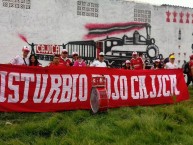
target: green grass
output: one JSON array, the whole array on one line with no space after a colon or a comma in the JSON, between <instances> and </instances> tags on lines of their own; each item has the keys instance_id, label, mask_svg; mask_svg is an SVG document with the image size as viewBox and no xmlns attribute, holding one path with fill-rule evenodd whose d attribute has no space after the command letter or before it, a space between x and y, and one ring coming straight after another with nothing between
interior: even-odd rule
<instances>
[{"instance_id":1,"label":"green grass","mask_svg":"<svg viewBox=\"0 0 193 145\"><path fill-rule=\"evenodd\" d=\"M54 113L0 113L0 145L76 145L93 145L97 144L102 145L170 145L193 145L193 90L191 87L189 90L191 96L190 100L170 105L165 105L142 107L126 107L113 109L109 109L107 113L93 115L87 110L70 111Z\"/></svg>"}]
</instances>

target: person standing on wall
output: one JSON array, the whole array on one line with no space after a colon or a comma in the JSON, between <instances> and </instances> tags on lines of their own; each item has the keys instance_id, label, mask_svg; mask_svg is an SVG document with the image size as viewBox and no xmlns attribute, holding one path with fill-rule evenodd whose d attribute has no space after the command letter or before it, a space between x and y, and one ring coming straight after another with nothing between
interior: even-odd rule
<instances>
[{"instance_id":1,"label":"person standing on wall","mask_svg":"<svg viewBox=\"0 0 193 145\"><path fill-rule=\"evenodd\" d=\"M29 64L29 60L28 55L30 51L30 49L26 46L25 45L22 49L22 54L23 52L22 56L18 55L11 60L9 64L16 65L24 65L28 66Z\"/></svg>"},{"instance_id":2,"label":"person standing on wall","mask_svg":"<svg viewBox=\"0 0 193 145\"><path fill-rule=\"evenodd\" d=\"M132 53L132 59L130 60L131 62L131 66L133 70L143 70L145 65L144 64L144 63L141 57L138 57L138 53L136 51Z\"/></svg>"},{"instance_id":3,"label":"person standing on wall","mask_svg":"<svg viewBox=\"0 0 193 145\"><path fill-rule=\"evenodd\" d=\"M176 69L177 68L177 64L175 62L175 56L173 55L172 54L169 58L169 62L166 63L165 68L166 69Z\"/></svg>"},{"instance_id":4,"label":"person standing on wall","mask_svg":"<svg viewBox=\"0 0 193 145\"><path fill-rule=\"evenodd\" d=\"M65 49L63 49L61 53L61 55L59 59L59 62L63 64L65 66L70 66L71 62L69 58L68 57L68 51Z\"/></svg>"},{"instance_id":5,"label":"person standing on wall","mask_svg":"<svg viewBox=\"0 0 193 145\"><path fill-rule=\"evenodd\" d=\"M99 59L94 61L90 66L93 67L107 67L107 65L104 61L104 54L105 53L101 52L99 54Z\"/></svg>"}]
</instances>

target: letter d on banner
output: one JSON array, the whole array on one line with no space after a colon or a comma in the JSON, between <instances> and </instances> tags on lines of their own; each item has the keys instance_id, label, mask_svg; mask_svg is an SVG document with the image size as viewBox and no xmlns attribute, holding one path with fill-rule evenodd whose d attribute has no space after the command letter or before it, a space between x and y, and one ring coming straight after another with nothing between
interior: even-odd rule
<instances>
[{"instance_id":1,"label":"letter d on banner","mask_svg":"<svg viewBox=\"0 0 193 145\"><path fill-rule=\"evenodd\" d=\"M5 79L7 74L8 73L4 71L0 71L0 76L1 74L0 81L1 82L0 86L1 84L0 89L0 102L5 102L6 98L5 97L5 89L6 83Z\"/></svg>"}]
</instances>

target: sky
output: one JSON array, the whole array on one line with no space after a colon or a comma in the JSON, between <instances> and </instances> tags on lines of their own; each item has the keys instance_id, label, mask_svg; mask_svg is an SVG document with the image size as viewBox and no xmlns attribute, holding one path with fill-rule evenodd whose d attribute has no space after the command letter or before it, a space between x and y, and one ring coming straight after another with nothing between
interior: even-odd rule
<instances>
[{"instance_id":1,"label":"sky","mask_svg":"<svg viewBox=\"0 0 193 145\"><path fill-rule=\"evenodd\" d=\"M128 0L126 1L131 1L142 2L149 3L157 5L168 4L169 5L173 5L186 7L193 8L193 0Z\"/></svg>"}]
</instances>

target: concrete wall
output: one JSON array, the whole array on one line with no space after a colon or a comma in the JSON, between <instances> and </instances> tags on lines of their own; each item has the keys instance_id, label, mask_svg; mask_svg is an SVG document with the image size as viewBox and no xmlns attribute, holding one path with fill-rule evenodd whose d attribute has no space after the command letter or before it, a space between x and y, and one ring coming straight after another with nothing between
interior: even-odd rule
<instances>
[{"instance_id":1,"label":"concrete wall","mask_svg":"<svg viewBox=\"0 0 193 145\"><path fill-rule=\"evenodd\" d=\"M21 4L22 0L15 2L3 0L0 3L0 33L1 31L0 40L0 59L1 63L7 63L16 55L21 53L21 47L27 44L18 37L18 33L22 34L27 37L29 43L44 44L65 44L71 41L76 41L89 40L85 37L89 31L85 26L91 24L108 24L136 22L141 22L146 20L151 26L151 37L155 39L160 52L165 57L167 57L169 53L174 52L177 58L176 60L181 67L183 60L188 60L191 53L192 55L192 50L191 46L193 42L193 9L170 6L155 6L147 4L143 4L132 2L117 0L47 0L43 1L37 0L27 0ZM89 9L86 14L91 15L91 8L94 8L94 16L83 16L82 14L83 10L78 10L78 6L83 7L83 2ZM110 37L117 37L121 38L125 35L129 36L133 35L134 30L127 31L129 32L115 33L108 35ZM106 38L104 34L103 36L93 37L92 40L97 41ZM177 12L176 22L173 22L173 12ZM144 17L146 11L151 13L149 19ZM146 37L145 29L140 29L139 32ZM166 11L171 13L169 22L167 22L167 16ZM180 22L180 13L184 13L183 22ZM186 23L187 13L191 15L188 17L189 23ZM179 29L181 32L181 40L178 39L179 35ZM17 4L19 4L19 8L16 7ZM141 20L137 21L139 17ZM10 5L11 2L14 5Z\"/></svg>"}]
</instances>

